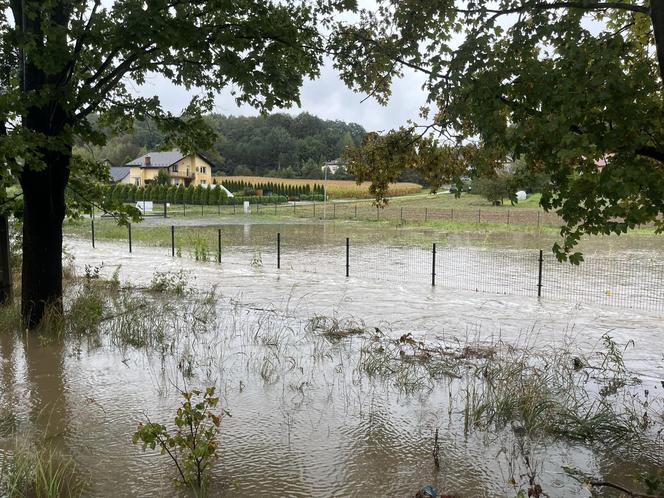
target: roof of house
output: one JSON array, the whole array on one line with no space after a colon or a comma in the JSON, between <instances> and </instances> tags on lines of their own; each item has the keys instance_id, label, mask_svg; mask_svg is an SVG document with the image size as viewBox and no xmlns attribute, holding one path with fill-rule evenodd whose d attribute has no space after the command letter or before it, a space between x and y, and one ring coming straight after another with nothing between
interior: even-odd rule
<instances>
[{"instance_id":1,"label":"roof of house","mask_svg":"<svg viewBox=\"0 0 664 498\"><path fill-rule=\"evenodd\" d=\"M145 162L146 157L150 158L150 167L157 167L159 168L168 167L179 161L185 157L187 157L177 150L170 150L172 151L154 152L149 152L127 163L126 166L135 166L146 167Z\"/></svg>"},{"instance_id":2,"label":"roof of house","mask_svg":"<svg viewBox=\"0 0 664 498\"><path fill-rule=\"evenodd\" d=\"M150 157L150 167L155 168L162 168L169 167L187 156L183 154L178 150L175 149L170 151L152 151L138 157L127 163L125 166L133 166L146 167L145 162L145 157ZM194 153L199 156L207 162L213 167L217 166L215 162L205 155L199 152Z\"/></svg>"},{"instance_id":3,"label":"roof of house","mask_svg":"<svg viewBox=\"0 0 664 498\"><path fill-rule=\"evenodd\" d=\"M121 181L129 175L130 171L130 167L124 166L111 166L109 169L112 182L116 183Z\"/></svg>"}]
</instances>

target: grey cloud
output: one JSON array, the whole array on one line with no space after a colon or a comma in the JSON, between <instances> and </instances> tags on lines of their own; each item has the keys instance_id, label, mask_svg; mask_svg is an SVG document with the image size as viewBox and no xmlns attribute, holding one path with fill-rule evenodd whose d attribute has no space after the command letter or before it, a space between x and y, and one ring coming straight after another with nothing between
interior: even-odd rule
<instances>
[{"instance_id":1,"label":"grey cloud","mask_svg":"<svg viewBox=\"0 0 664 498\"><path fill-rule=\"evenodd\" d=\"M372 98L363 101L366 95L355 93L348 89L340 79L329 62L322 69L319 79L304 82L301 92L301 107L281 110L295 115L301 112L308 112L325 119L340 120L359 123L369 130L386 130L405 125L408 119L417 120L419 109L425 102L426 96L421 88L425 76L413 71L406 72L403 78L394 82L390 102L385 106L381 106ZM134 93L143 96L158 95L165 109L175 113L181 111L196 93L174 85L166 79L158 75L152 75L147 79L146 83L140 86L134 85ZM247 105L237 106L229 88L220 93L215 100L215 109L218 113L233 115L257 115L258 111Z\"/></svg>"}]
</instances>

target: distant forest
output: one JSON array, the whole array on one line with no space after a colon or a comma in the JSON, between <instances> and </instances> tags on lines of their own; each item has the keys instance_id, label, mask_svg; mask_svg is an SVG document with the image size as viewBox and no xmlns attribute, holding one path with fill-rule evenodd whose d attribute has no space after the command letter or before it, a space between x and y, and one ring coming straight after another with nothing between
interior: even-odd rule
<instances>
[{"instance_id":1,"label":"distant forest","mask_svg":"<svg viewBox=\"0 0 664 498\"><path fill-rule=\"evenodd\" d=\"M239 117L214 114L205 118L218 135L212 150L202 151L217 165L216 169L230 175L246 175L317 178L321 175L321 163L340 157L345 147L349 145L359 145L366 132L361 125L339 121L324 120L305 112L295 116L278 113L265 116L249 117ZM122 165L150 150L160 150L165 140L158 130L148 122L137 122L132 133L109 137L107 145L100 147L79 144L77 151L82 154L92 156L98 161L108 160L114 165Z\"/></svg>"}]
</instances>

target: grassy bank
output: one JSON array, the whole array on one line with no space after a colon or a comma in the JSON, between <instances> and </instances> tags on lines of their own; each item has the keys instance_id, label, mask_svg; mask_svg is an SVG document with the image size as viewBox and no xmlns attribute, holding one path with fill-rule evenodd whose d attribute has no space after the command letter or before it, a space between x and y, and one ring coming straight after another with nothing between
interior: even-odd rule
<instances>
[{"instance_id":1,"label":"grassy bank","mask_svg":"<svg viewBox=\"0 0 664 498\"><path fill-rule=\"evenodd\" d=\"M547 213L537 208L538 196L533 196L527 200L514 206L492 206L478 196L465 195L458 199L450 194L433 195L416 195L394 198L390 200L387 206L378 208L369 200L361 200L349 199L324 202L304 202L277 204L251 204L246 214L243 205L203 205L171 204L166 207L162 204L155 203L149 216L166 216L176 218L184 218L218 216L235 216L249 214L253 216L272 216L285 219L302 218L318 220L389 221L401 224L408 223L425 224L431 221L444 221L506 225L561 226L561 219L555 213Z\"/></svg>"}]
</instances>

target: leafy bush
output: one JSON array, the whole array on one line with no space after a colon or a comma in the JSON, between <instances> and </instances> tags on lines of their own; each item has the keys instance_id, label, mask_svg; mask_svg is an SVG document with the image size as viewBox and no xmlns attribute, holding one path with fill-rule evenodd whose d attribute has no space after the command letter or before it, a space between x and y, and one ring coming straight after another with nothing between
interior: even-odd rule
<instances>
[{"instance_id":1,"label":"leafy bush","mask_svg":"<svg viewBox=\"0 0 664 498\"><path fill-rule=\"evenodd\" d=\"M133 444L141 442L144 450L148 447L153 450L158 447L162 454L168 454L175 464L182 482L193 490L195 494L206 495L208 486L210 465L218 457L220 419L225 411L214 413L220 399L215 396L215 387L207 387L204 392L197 390L180 392L184 400L177 410L174 422L176 427L171 431L161 424L152 422L140 423L132 439Z\"/></svg>"},{"instance_id":2,"label":"leafy bush","mask_svg":"<svg viewBox=\"0 0 664 498\"><path fill-rule=\"evenodd\" d=\"M298 198L302 201L306 201L323 202L324 200L324 195L320 194L313 194L311 195L302 195Z\"/></svg>"}]
</instances>

